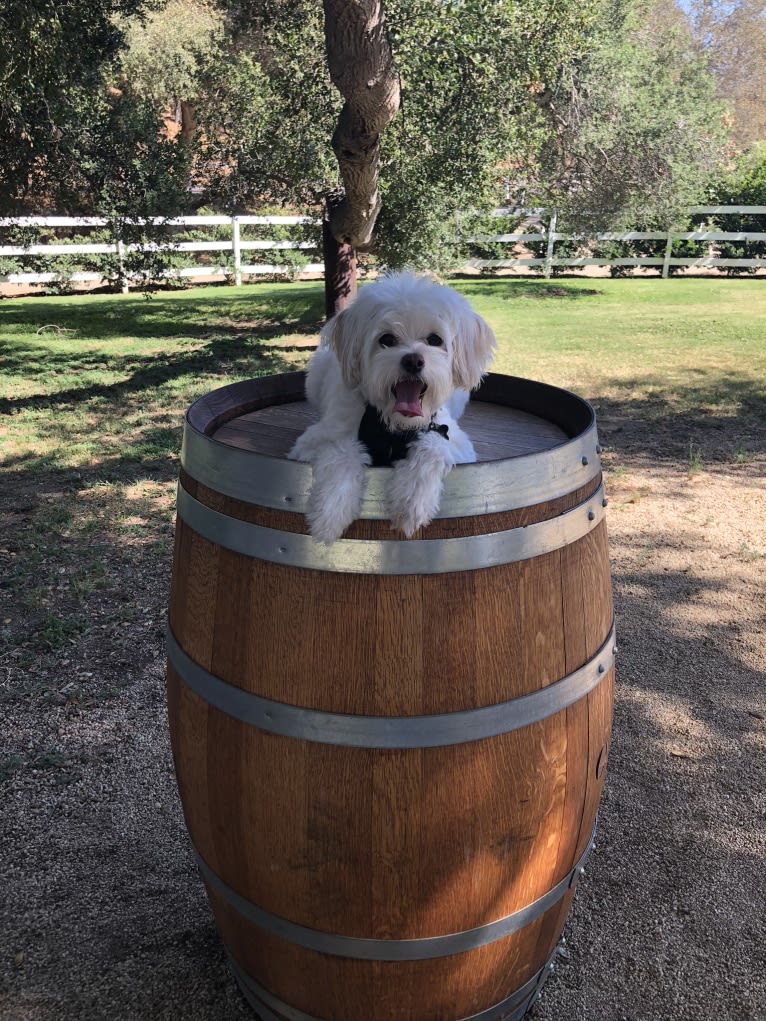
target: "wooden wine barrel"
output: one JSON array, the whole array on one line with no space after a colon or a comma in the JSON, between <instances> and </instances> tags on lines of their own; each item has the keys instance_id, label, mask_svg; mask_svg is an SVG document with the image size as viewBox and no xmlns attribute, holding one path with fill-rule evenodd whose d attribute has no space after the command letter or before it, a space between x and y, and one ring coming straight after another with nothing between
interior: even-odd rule
<instances>
[{"instance_id":1,"label":"wooden wine barrel","mask_svg":"<svg viewBox=\"0 0 766 1021\"><path fill-rule=\"evenodd\" d=\"M512 1021L523 1016L550 969L578 877L592 844L610 736L614 651L613 615L603 497L594 414L586 402L567 392L527 380L490 374L469 405L463 420L480 460L457 468L447 477L439 517L409 541L389 528L382 496L390 468L370 468L361 517L340 541L327 546L310 539L304 516L312 469L285 458L296 437L314 418L303 397L303 374L293 373L223 387L192 405L185 423L169 628L168 706L173 752L186 823L223 942L243 991L261 1018L282 1021Z\"/></svg>"}]
</instances>

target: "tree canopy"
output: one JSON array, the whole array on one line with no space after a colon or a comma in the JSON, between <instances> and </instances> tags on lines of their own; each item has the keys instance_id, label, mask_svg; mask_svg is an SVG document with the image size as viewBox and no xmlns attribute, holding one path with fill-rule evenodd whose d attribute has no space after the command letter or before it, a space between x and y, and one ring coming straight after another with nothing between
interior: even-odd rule
<instances>
[{"instance_id":1,"label":"tree canopy","mask_svg":"<svg viewBox=\"0 0 766 1021\"><path fill-rule=\"evenodd\" d=\"M6 0L0 11L0 206L8 211L28 197L47 193L58 198L59 187L52 171L55 166L56 178L75 180L82 152L89 150L94 127L104 113L105 70L118 53L124 38L114 22L115 15L137 6L122 0L73 0L65 5L46 0Z\"/></svg>"},{"instance_id":2,"label":"tree canopy","mask_svg":"<svg viewBox=\"0 0 766 1021\"><path fill-rule=\"evenodd\" d=\"M120 88L119 59L126 49L125 25L142 17L142 4L127 0L69 0L65 4L44 0L9 0L0 11L0 213L55 211L74 214L96 210L109 215L136 216L175 211L186 201L189 165L188 154L183 146L171 146L159 132L154 111L129 89Z\"/></svg>"},{"instance_id":3,"label":"tree canopy","mask_svg":"<svg viewBox=\"0 0 766 1021\"><path fill-rule=\"evenodd\" d=\"M654 222L671 226L685 207L698 201L728 156L725 105L716 99L716 87L705 56L699 53L684 25L669 17L665 4L661 2L614 3L613 17L600 24L582 63L547 99L552 126L540 150L541 190L546 199L564 213L570 225L579 222L618 226Z\"/></svg>"},{"instance_id":4,"label":"tree canopy","mask_svg":"<svg viewBox=\"0 0 766 1021\"><path fill-rule=\"evenodd\" d=\"M766 3L762 0L686 0L684 6L688 9L690 29L698 49L708 57L719 97L728 103L731 111L733 137L739 147L745 149L766 141L766 105L763 100L766 83Z\"/></svg>"},{"instance_id":5,"label":"tree canopy","mask_svg":"<svg viewBox=\"0 0 766 1021\"><path fill-rule=\"evenodd\" d=\"M573 215L578 210L605 225L635 219L671 219L679 206L701 197L707 180L726 154L725 117L697 30L680 10L645 0L385 0L385 13L402 109L381 135L379 188L382 199L375 250L382 263L438 266L449 262L450 244L466 211L486 209L525 190L525 200L554 205ZM45 205L62 212L88 212L116 202L122 212L174 212L190 202L188 180L196 182L196 202L232 213L275 204L311 211L341 182L331 143L344 100L333 84L326 54L322 6L311 0L154 0L144 8L124 0L54 4L49 0L9 0L0 16L0 212ZM182 104L190 115L182 139L171 143L159 128L162 108Z\"/></svg>"}]
</instances>

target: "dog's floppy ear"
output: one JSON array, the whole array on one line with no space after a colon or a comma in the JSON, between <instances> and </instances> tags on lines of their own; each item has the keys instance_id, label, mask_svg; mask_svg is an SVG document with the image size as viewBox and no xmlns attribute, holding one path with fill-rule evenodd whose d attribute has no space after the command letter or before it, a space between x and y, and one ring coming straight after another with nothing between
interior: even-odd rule
<instances>
[{"instance_id":1,"label":"dog's floppy ear","mask_svg":"<svg viewBox=\"0 0 766 1021\"><path fill-rule=\"evenodd\" d=\"M351 309L344 309L329 320L320 332L320 342L334 351L338 359L344 383L351 388L357 387L361 380L360 352L356 337L354 318L351 314Z\"/></svg>"},{"instance_id":2,"label":"dog's floppy ear","mask_svg":"<svg viewBox=\"0 0 766 1021\"><path fill-rule=\"evenodd\" d=\"M471 309L460 317L454 341L453 358L453 379L455 386L470 390L477 388L492 359L496 343L494 335L488 324Z\"/></svg>"}]
</instances>

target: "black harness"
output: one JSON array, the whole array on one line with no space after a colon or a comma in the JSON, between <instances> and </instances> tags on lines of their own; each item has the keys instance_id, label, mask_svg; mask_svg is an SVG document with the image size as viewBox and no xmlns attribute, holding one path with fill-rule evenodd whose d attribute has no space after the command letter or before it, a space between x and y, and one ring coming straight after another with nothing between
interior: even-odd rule
<instances>
[{"instance_id":1,"label":"black harness","mask_svg":"<svg viewBox=\"0 0 766 1021\"><path fill-rule=\"evenodd\" d=\"M376 408L368 404L359 426L358 439L364 444L372 459L372 466L390 466L396 461L406 458L409 446L418 439L422 431L418 429L398 431L392 431L385 424ZM448 441L448 425L438 424L432 420L427 431L437 431Z\"/></svg>"}]
</instances>

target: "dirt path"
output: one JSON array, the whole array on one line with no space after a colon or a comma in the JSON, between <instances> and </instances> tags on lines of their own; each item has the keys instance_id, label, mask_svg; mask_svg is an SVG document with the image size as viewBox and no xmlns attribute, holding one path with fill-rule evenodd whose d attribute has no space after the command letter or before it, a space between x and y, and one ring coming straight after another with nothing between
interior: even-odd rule
<instances>
[{"instance_id":1,"label":"dirt path","mask_svg":"<svg viewBox=\"0 0 766 1021\"><path fill-rule=\"evenodd\" d=\"M702 462L684 434L642 425L606 404L600 410L610 504L609 516L619 647L614 737L596 850L576 898L562 958L532 1015L538 1021L759 1021L766 1018L766 746L766 458L761 431L718 432L717 446L705 443ZM229 974L185 837L172 771L165 721L163 627L170 563L167 540L161 549L123 546L120 561L103 567L118 574L128 614L116 615L109 586L91 598L89 626L75 630L55 654L41 652L21 670L12 652L1 659L3 755L0 794L0 1020L5 1021L68 1021L72 1019L230 1021L252 1017ZM7 558L31 555L24 543L25 515L17 494L0 498ZM47 500L44 479L21 500Z\"/></svg>"},{"instance_id":2,"label":"dirt path","mask_svg":"<svg viewBox=\"0 0 766 1021\"><path fill-rule=\"evenodd\" d=\"M602 805L598 849L577 897L568 932L568 959L546 988L534 1015L539 1021L645 1019L757 1021L766 1017L766 578L766 475L760 462L688 473L685 468L632 466L610 484L610 529L618 635L618 689L609 776Z\"/></svg>"}]
</instances>

